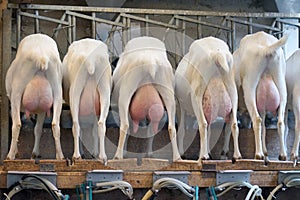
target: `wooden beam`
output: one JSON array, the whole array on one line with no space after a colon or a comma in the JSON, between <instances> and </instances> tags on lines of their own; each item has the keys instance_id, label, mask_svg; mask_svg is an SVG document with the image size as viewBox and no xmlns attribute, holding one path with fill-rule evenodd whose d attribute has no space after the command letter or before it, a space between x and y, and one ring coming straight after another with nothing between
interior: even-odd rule
<instances>
[{"instance_id":1,"label":"wooden beam","mask_svg":"<svg viewBox=\"0 0 300 200\"><path fill-rule=\"evenodd\" d=\"M2 25L2 38L1 36L2 44L2 53L1 80L1 133L1 143L0 141L1 149L1 162L4 160L8 151L9 139L9 104L8 99L6 95L5 82L5 78L7 70L11 62L11 14L11 9L6 9L2 11L2 16L3 20Z\"/></svg>"},{"instance_id":2,"label":"wooden beam","mask_svg":"<svg viewBox=\"0 0 300 200\"><path fill-rule=\"evenodd\" d=\"M93 170L114 170L114 169L123 170L123 180L129 182L133 188L151 188L153 183L153 172L158 170L161 171L190 171L191 173L188 179L188 184L194 186L196 185L203 188L216 185L216 172L223 170L229 170L250 169L245 166L253 166L249 168L253 170L250 176L250 183L262 187L273 187L277 185L278 172L282 170L300 170L300 166L293 167L292 162L271 161L269 165L264 165L263 161L249 160L241 160L234 164L233 164L228 160L217 160L205 161L201 163L194 161L185 161L173 163L166 168L158 168L165 165L164 160L154 159L145 159L141 165L136 165L136 159L126 159L119 161L109 161L109 166L103 166L99 161L93 160L79 160L72 164L65 161L49 160L40 160L38 163L33 160L24 160L4 161L3 167L0 170L0 188L6 188L6 177L8 171L43 171L42 165L48 164L54 167L49 169L57 172L57 187L63 189L73 189L85 181L87 172ZM154 167L156 162L157 165L156 170ZM133 169L129 169L130 164ZM258 167L257 170L253 168ZM113 168L112 165L116 168Z\"/></svg>"}]
</instances>

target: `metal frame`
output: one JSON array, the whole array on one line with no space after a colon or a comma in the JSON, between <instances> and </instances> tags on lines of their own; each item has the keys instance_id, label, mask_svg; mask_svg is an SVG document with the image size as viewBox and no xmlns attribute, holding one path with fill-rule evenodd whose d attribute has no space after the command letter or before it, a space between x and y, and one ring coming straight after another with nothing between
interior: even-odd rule
<instances>
[{"instance_id":1,"label":"metal frame","mask_svg":"<svg viewBox=\"0 0 300 200\"><path fill-rule=\"evenodd\" d=\"M76 31L81 27L76 26L77 19L82 19L89 20L91 24L91 37L97 38L97 25L102 23L111 25L111 29L108 35L106 42L111 53L110 55L111 59L115 50L113 34L117 31L121 33L122 47L131 39L131 29L133 22L140 23L141 27L144 27L143 35L151 35L150 27L159 27L165 30L165 36L171 30L175 30L178 34L176 34L174 44L175 60L175 64L177 64L186 50L186 38L184 37L192 27L194 31L193 39L204 37L206 28L212 29L216 37L222 35L232 51L236 48L236 40L240 25L244 26L248 33L252 33L258 29L266 31L281 38L283 32L284 24L295 26L299 31L300 23L300 13L249 13L227 12L216 12L204 11L182 10L144 9L122 8L94 7L70 6L45 5L29 4L8 4L8 8L3 11L3 33L2 37L3 41L2 48L6 50L2 52L2 88L1 96L5 97L5 75L11 60L11 40L12 30L16 30L16 41L15 48L17 48L20 41L21 41L22 25L23 18L32 18L34 21L34 32L37 33L41 31L40 21L48 21L57 25L53 32L54 40L60 30L67 30L67 39L69 44L77 39ZM2 97L1 110L1 160L2 162L8 152L9 136L9 120L8 99ZM58 11L63 14L55 18L44 15L44 11ZM101 18L101 14L108 14L114 14L114 18L110 20L109 19ZM265 18L272 22L271 24L263 24ZM296 19L298 22L292 22L288 19ZM13 23L13 16L15 16L15 23Z\"/></svg>"}]
</instances>

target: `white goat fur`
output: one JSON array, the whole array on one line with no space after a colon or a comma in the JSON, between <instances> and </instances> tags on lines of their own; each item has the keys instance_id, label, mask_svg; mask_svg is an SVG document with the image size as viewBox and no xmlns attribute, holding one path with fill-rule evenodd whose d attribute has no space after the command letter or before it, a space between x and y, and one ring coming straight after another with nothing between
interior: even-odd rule
<instances>
[{"instance_id":1,"label":"white goat fur","mask_svg":"<svg viewBox=\"0 0 300 200\"><path fill-rule=\"evenodd\" d=\"M48 36L41 34L33 34L26 37L20 42L16 56L8 70L6 76L6 91L11 103L12 129L12 137L11 144L7 159L14 159L17 152L17 145L21 124L20 116L22 96L27 85L37 72L41 71L45 72L47 79L51 85L53 97L53 111L52 128L56 149L56 158L60 160L64 158L61 148L60 139L60 117L62 105L62 76L61 63L57 46L54 40ZM39 145L44 121L46 113L36 113L38 116L36 125L34 129L35 141L32 156L34 157L39 155Z\"/></svg>"},{"instance_id":2,"label":"white goat fur","mask_svg":"<svg viewBox=\"0 0 300 200\"><path fill-rule=\"evenodd\" d=\"M287 123L288 119L288 109L291 109L293 111L295 118L295 137L293 147L291 153L291 160L297 161L298 159L299 144L300 136L300 81L299 77L300 71L300 50L296 50L288 59L286 63L287 70L286 73L286 81L288 94L287 103L287 107L285 117L286 129L285 137L287 137L288 131L288 127Z\"/></svg>"},{"instance_id":3,"label":"white goat fur","mask_svg":"<svg viewBox=\"0 0 300 200\"><path fill-rule=\"evenodd\" d=\"M174 88L175 84L174 79L174 75L172 67L167 58L165 45L158 39L150 37L140 37L130 40L127 44L124 51L121 55L116 68L113 74L113 90L112 101L115 101L118 106L120 121L120 133L117 151L114 157L116 159L122 159L124 146L125 141L129 126L129 121L128 117L130 101L136 90L142 85L151 83L156 89L160 95L166 108L168 116L168 129L173 151L173 160L178 160L180 157L178 150L176 138L175 119L175 113L176 109L175 105Z\"/></svg>"},{"instance_id":4,"label":"white goat fur","mask_svg":"<svg viewBox=\"0 0 300 200\"><path fill-rule=\"evenodd\" d=\"M184 127L185 115L188 114L195 115L199 126L200 140L200 145L199 162L203 159L209 159L209 149L208 145L209 139L208 131L209 125L206 120L202 105L204 93L211 79L218 77L223 80L223 82L231 100L232 104L231 123L231 127L234 143L234 159L242 158L238 146L238 140L239 130L237 124L237 107L238 99L236 87L234 79L234 73L232 69L232 56L226 43L219 39L212 37L208 37L206 38L200 39L193 42L188 52L181 61L175 73L176 86L175 87L176 97L178 98L181 112L180 124L178 134L179 144L179 149L183 149Z\"/></svg>"},{"instance_id":5,"label":"white goat fur","mask_svg":"<svg viewBox=\"0 0 300 200\"><path fill-rule=\"evenodd\" d=\"M92 39L81 39L83 40L76 41L71 44L63 61L63 81L65 98L68 102L69 99L70 108L72 116L73 124L72 130L74 139L74 148L73 159L77 159L80 158L79 142L80 134L82 131L80 127L79 116L79 107L82 93L85 87L90 87L87 89L95 91L97 90L100 97L100 116L92 115L92 119L89 120L92 125L92 130L94 152L92 152L93 156L97 156L98 159L105 164L107 163L107 157L105 151L105 144L106 120L109 110L112 81L111 76L111 67L109 62L109 58L107 46L103 42ZM94 105L93 101L94 97L90 96L92 105ZM99 156L97 155L99 148Z\"/></svg>"},{"instance_id":6,"label":"white goat fur","mask_svg":"<svg viewBox=\"0 0 300 200\"><path fill-rule=\"evenodd\" d=\"M271 35L261 31L253 34L246 35L240 42L240 47L233 53L234 61L234 67L237 87L242 87L244 95L244 100L251 119L255 138L255 159L263 159L267 152L265 138L266 131L264 126L265 112L261 113L258 112L256 98L256 88L263 74L267 74L271 76L278 90L280 98L280 102L278 112L278 122L277 126L280 139L280 159L285 160L287 155L286 150L284 133L285 127L284 120L284 116L287 100L287 92L285 79L286 65L283 50L280 48L287 42L287 37L284 37L279 40Z\"/></svg>"}]
</instances>

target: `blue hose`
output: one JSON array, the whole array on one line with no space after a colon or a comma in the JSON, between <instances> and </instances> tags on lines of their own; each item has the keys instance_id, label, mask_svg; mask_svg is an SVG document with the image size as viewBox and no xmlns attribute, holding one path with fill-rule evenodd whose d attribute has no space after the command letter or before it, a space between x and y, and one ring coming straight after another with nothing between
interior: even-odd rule
<instances>
[{"instance_id":1,"label":"blue hose","mask_svg":"<svg viewBox=\"0 0 300 200\"><path fill-rule=\"evenodd\" d=\"M199 200L199 187L197 186L195 186L195 200Z\"/></svg>"}]
</instances>

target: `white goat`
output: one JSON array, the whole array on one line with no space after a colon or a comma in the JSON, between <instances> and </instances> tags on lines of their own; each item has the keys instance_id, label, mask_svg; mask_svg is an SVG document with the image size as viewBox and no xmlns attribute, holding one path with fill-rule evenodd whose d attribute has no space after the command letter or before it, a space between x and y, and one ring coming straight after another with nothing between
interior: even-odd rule
<instances>
[{"instance_id":1,"label":"white goat","mask_svg":"<svg viewBox=\"0 0 300 200\"><path fill-rule=\"evenodd\" d=\"M285 78L286 66L283 50L280 48L287 42L287 37L284 37L279 40L271 35L261 31L253 34L246 35L240 42L240 47L233 53L234 61L234 68L236 75L236 83L237 87L242 87L244 95L244 100L251 119L255 138L255 159L263 159L267 154L266 142L265 139L266 131L264 123L265 119L266 111L274 112L275 114L278 108L278 132L280 139L280 160L286 160L287 155L286 151L284 134L285 128L284 119L284 115L287 99L287 94Z\"/></svg>"},{"instance_id":2,"label":"white goat","mask_svg":"<svg viewBox=\"0 0 300 200\"><path fill-rule=\"evenodd\" d=\"M295 117L295 137L293 147L291 153L291 159L295 162L297 162L298 158L299 144L300 136L300 80L298 76L299 76L300 72L300 50L296 50L288 59L286 63L287 70L286 73L286 81L288 94L287 103L286 115L285 116L286 129L285 137L287 137L288 131L288 127L287 123L288 117L288 109L292 109Z\"/></svg>"},{"instance_id":3,"label":"white goat","mask_svg":"<svg viewBox=\"0 0 300 200\"><path fill-rule=\"evenodd\" d=\"M111 79L111 67L109 61L108 51L107 47L103 42L92 39L81 39L83 40L73 42L70 46L66 55L63 61L63 80L65 99L69 101L73 124L72 130L74 139L74 148L73 159L77 159L81 157L79 147L79 139L81 130L80 126L80 122L87 124L88 123L92 126L93 142L94 142L92 155L96 157L105 164L107 163L107 157L105 151L105 140L106 124L105 124L109 109L112 80ZM99 155L98 154L98 149L100 150Z\"/></svg>"},{"instance_id":4,"label":"white goat","mask_svg":"<svg viewBox=\"0 0 300 200\"><path fill-rule=\"evenodd\" d=\"M175 119L175 105L174 88L175 84L173 71L172 67L167 58L165 46L160 40L150 37L141 37L130 40L127 44L124 51L121 55L116 68L113 74L113 90L112 101L115 101L118 106L120 118L120 133L118 147L114 159L123 159L123 153L124 145L129 126L129 119L128 117L130 109L130 114L134 121L134 131L136 131L140 118L145 117L152 122L158 123L161 117L162 111L161 113L162 101L167 111L168 117L168 129L173 151L173 160L178 160L180 157L178 150L176 138ZM157 125L153 124L153 129L155 134ZM156 98L158 97L162 100Z\"/></svg>"},{"instance_id":5,"label":"white goat","mask_svg":"<svg viewBox=\"0 0 300 200\"><path fill-rule=\"evenodd\" d=\"M11 103L12 129L12 137L11 144L7 159L14 159L17 152L17 143L21 126L20 111L23 109L28 117L30 113L37 114L37 122L34 131L35 139L34 148L32 153L32 157L39 156L39 145L44 121L46 113L50 114L50 110L53 105L53 111L52 128L56 149L56 158L60 160L64 158L61 148L60 139L60 117L62 105L62 76L61 63L56 43L53 39L48 36L41 34L34 34L26 37L21 41L15 58L7 72L6 77L6 91Z\"/></svg>"},{"instance_id":6,"label":"white goat","mask_svg":"<svg viewBox=\"0 0 300 200\"><path fill-rule=\"evenodd\" d=\"M181 113L180 125L178 132L178 138L179 148L182 154L183 152L183 145L185 116L186 114L195 115L199 126L200 140L200 145L199 162L203 159L209 159L209 149L208 144L209 140L208 129L210 124L215 120L217 116L220 116L231 122L231 127L234 143L234 153L233 157L238 160L241 156L238 145L238 140L239 130L237 124L237 107L238 99L236 87L234 79L234 73L232 69L232 56L226 43L219 39L212 37L208 37L194 41L188 52L181 61L175 73L176 86L175 87L176 96L179 102Z\"/></svg>"}]
</instances>

